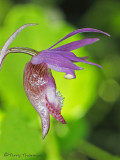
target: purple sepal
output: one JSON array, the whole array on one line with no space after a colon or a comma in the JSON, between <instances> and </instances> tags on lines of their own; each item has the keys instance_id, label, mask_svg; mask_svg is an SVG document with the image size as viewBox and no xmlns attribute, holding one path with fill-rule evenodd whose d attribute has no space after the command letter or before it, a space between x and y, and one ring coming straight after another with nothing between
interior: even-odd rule
<instances>
[{"instance_id":1,"label":"purple sepal","mask_svg":"<svg viewBox=\"0 0 120 160\"><path fill-rule=\"evenodd\" d=\"M99 40L98 38L87 38L85 39L84 39L72 42L61 46L53 49L51 50L58 51L71 51L79 48L90 44L95 42Z\"/></svg>"},{"instance_id":2,"label":"purple sepal","mask_svg":"<svg viewBox=\"0 0 120 160\"><path fill-rule=\"evenodd\" d=\"M86 63L92 65L94 65L101 68L103 67L99 65L92 62L87 61L85 60L89 57L77 57L74 53L67 51L55 51L52 50L48 51L41 51L45 53L43 54L50 53L48 54L53 54L54 52L55 56L58 55L62 55L60 56L64 57L73 62L81 62Z\"/></svg>"},{"instance_id":3,"label":"purple sepal","mask_svg":"<svg viewBox=\"0 0 120 160\"><path fill-rule=\"evenodd\" d=\"M109 36L111 35L107 33L100 30L95 29L91 28L81 28L83 29L78 29L74 31L73 31L64 37L53 45L49 48L47 49L49 50L62 41L76 34L84 32L96 32L104 34L108 36Z\"/></svg>"},{"instance_id":4,"label":"purple sepal","mask_svg":"<svg viewBox=\"0 0 120 160\"><path fill-rule=\"evenodd\" d=\"M57 67L55 68L59 67L68 68L74 70L81 70L82 68L77 66L71 61L65 57L59 54L56 54L52 52L47 51L45 52L46 51L41 51L40 54L36 55L38 56L33 56L31 60L32 64L37 65L37 64L46 63L47 65L51 65Z\"/></svg>"}]
</instances>

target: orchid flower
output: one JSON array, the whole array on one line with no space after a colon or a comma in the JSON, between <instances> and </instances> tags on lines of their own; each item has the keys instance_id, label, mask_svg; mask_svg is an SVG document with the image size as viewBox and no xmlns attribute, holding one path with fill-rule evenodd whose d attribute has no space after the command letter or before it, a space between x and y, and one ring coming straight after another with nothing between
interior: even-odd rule
<instances>
[{"instance_id":1,"label":"orchid flower","mask_svg":"<svg viewBox=\"0 0 120 160\"><path fill-rule=\"evenodd\" d=\"M62 41L76 34L84 32L96 32L100 33L105 34L110 37L110 35L102 31L96 29L88 28L84 28L76 30L68 34L63 38L49 48L40 52L29 48L20 47L16 47L8 49L9 46L18 34L26 27L35 25L37 24L25 24L13 33L3 46L0 52L0 68L1 68L3 61L5 57L8 53L25 53L31 55L32 57L31 61L27 63L24 72L24 88L26 93L29 100L40 116L42 124L42 131L43 137L44 139L49 130L50 124L50 114L57 120L65 125L66 123L61 113L61 108L63 104L63 98L60 92L58 90L57 92L55 81L52 75L51 70L52 69L59 72L64 72L65 74L64 78L68 79L72 79L75 78L75 70L80 70L84 69L82 67L78 67L74 62L81 62L97 66L98 67L102 68L100 65L87 61L88 57L77 57L72 51L79 48L93 43L99 40L98 38L87 38L80 40L68 43L59 47L53 48L55 46Z\"/></svg>"}]
</instances>

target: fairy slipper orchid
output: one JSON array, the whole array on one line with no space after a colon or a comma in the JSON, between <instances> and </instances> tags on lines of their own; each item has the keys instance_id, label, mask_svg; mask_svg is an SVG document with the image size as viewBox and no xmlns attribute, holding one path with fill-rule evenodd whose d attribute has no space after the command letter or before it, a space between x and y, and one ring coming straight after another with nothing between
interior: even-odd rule
<instances>
[{"instance_id":1,"label":"fairy slipper orchid","mask_svg":"<svg viewBox=\"0 0 120 160\"><path fill-rule=\"evenodd\" d=\"M61 92L57 91L55 81L52 75L51 70L52 69L59 72L64 72L65 74L64 78L70 79L75 78L75 70L80 70L84 69L82 67L78 67L74 62L81 62L97 66L98 67L102 68L100 65L87 61L88 57L78 57L71 51L76 49L93 43L99 40L98 38L87 38L80 40L68 43L59 47L53 48L55 46L62 41L76 34L84 32L96 32L100 33L105 34L110 37L110 35L102 31L96 29L88 28L79 29L72 32L67 35L49 48L45 50L39 52L35 50L29 48L17 47L8 49L9 46L15 38L22 30L23 29L29 26L35 25L37 24L25 24L16 31L11 36L6 42L0 52L0 68L1 68L3 60L8 53L25 53L31 55L32 57L31 61L27 63L24 72L24 88L26 93L29 100L40 116L41 117L43 138L46 138L45 137L48 132L50 124L50 114L57 120L62 123L64 124L66 123L64 119L61 114L61 108L63 104L63 98L60 93Z\"/></svg>"}]
</instances>

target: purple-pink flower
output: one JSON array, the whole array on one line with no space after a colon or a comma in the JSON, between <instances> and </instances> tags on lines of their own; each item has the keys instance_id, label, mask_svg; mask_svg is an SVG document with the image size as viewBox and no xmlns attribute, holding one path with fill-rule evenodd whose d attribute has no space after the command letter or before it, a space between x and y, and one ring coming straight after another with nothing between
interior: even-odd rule
<instances>
[{"instance_id":1,"label":"purple-pink flower","mask_svg":"<svg viewBox=\"0 0 120 160\"><path fill-rule=\"evenodd\" d=\"M0 52L0 67L5 57L8 53L15 53L19 52L26 53L30 55L32 55L32 57L31 61L27 63L24 72L24 88L26 93L29 100L40 116L41 117L43 138L46 138L45 137L49 130L50 124L50 114L57 120L62 123L64 124L66 123L64 119L61 114L61 108L63 104L63 99L60 92L58 90L57 92L55 81L52 75L51 70L52 69L59 72L64 72L65 74L64 78L71 79L75 78L75 70L80 70L84 69L82 67L78 67L74 62L81 62L97 66L98 67L102 68L100 65L87 61L88 57L77 57L72 51L79 48L93 43L99 40L98 38L87 38L80 40L68 43L59 47L54 48L57 44L66 39L76 34L84 32L96 32L100 33L105 34L108 36L110 36L109 34L99 30L90 28L85 28L76 30L70 33L53 45L47 49L39 52L30 48L16 47L8 49L9 46L14 39L20 31L26 27L31 26L36 24L26 24L21 27L15 32L12 35L6 42Z\"/></svg>"}]
</instances>

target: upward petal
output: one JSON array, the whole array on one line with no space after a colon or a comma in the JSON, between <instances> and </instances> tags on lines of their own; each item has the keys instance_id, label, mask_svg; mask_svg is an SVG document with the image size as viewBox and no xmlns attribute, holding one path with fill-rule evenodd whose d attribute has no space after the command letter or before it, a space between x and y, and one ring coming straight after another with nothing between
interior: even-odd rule
<instances>
[{"instance_id":1,"label":"upward petal","mask_svg":"<svg viewBox=\"0 0 120 160\"><path fill-rule=\"evenodd\" d=\"M84 39L72 42L61 46L53 49L51 50L58 51L69 51L74 50L79 48L90 44L95 42L99 40L98 38L88 38Z\"/></svg>"},{"instance_id":2,"label":"upward petal","mask_svg":"<svg viewBox=\"0 0 120 160\"><path fill-rule=\"evenodd\" d=\"M81 28L83 29L78 29L74 31L73 31L64 37L56 43L49 48L48 47L49 50L62 41L76 34L84 32L96 32L104 34L108 36L111 36L109 34L100 30L95 29L91 28Z\"/></svg>"},{"instance_id":3,"label":"upward petal","mask_svg":"<svg viewBox=\"0 0 120 160\"><path fill-rule=\"evenodd\" d=\"M3 60L5 57L7 53L7 50L9 46L19 33L25 28L29 26L38 25L36 24L26 24L22 26L13 33L5 43L0 52L0 70L2 65Z\"/></svg>"}]
</instances>

